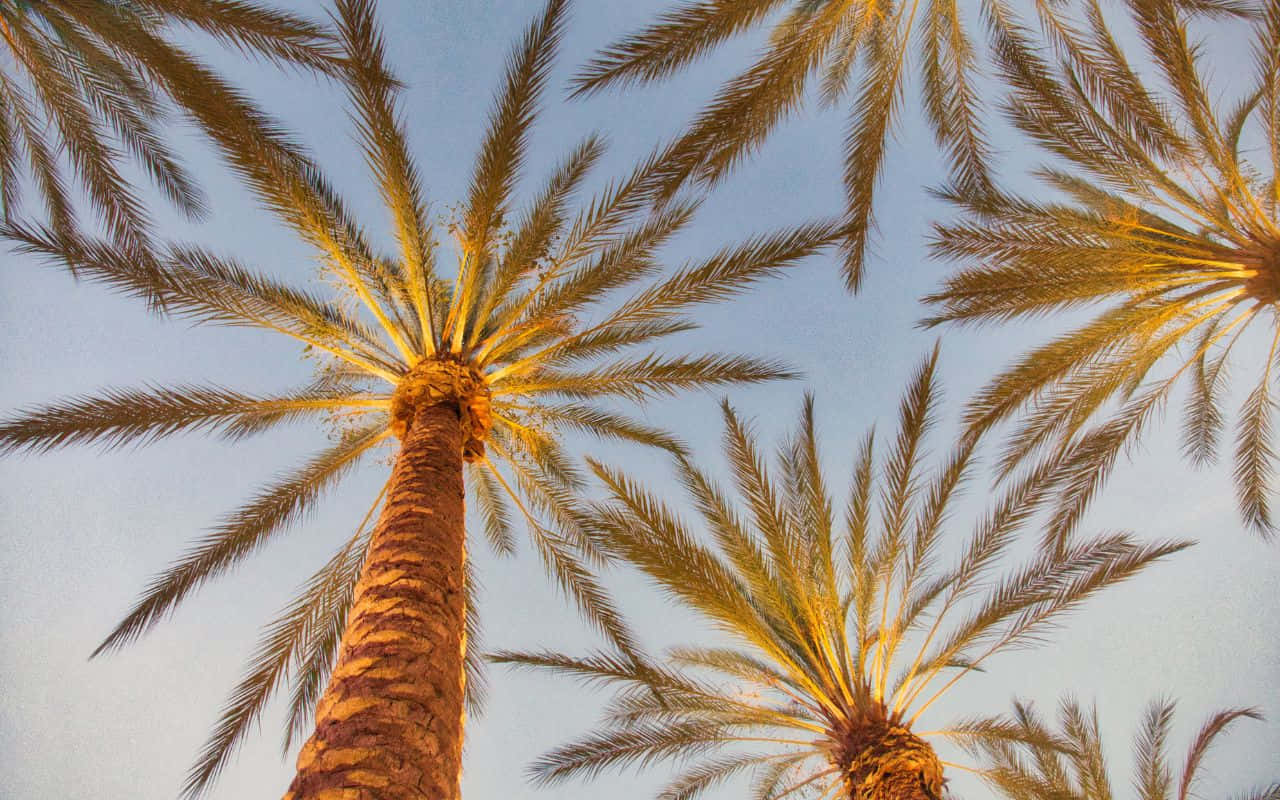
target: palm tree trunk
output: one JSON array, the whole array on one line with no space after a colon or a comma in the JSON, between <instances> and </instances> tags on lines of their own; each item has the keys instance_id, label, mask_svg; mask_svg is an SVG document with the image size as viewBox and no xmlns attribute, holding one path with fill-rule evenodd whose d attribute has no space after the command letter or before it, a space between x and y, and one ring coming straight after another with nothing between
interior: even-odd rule
<instances>
[{"instance_id":1,"label":"palm tree trunk","mask_svg":"<svg viewBox=\"0 0 1280 800\"><path fill-rule=\"evenodd\" d=\"M905 728L882 722L861 730L852 736L839 767L844 771L845 795L850 800L941 800L943 779L941 763L931 746Z\"/></svg>"},{"instance_id":2,"label":"palm tree trunk","mask_svg":"<svg viewBox=\"0 0 1280 800\"><path fill-rule=\"evenodd\" d=\"M284 800L455 800L459 795L464 706L465 529L462 473L463 435L456 401L418 404L393 468L387 495L357 587L331 680L317 706L315 731L299 753L296 775Z\"/></svg>"}]
</instances>

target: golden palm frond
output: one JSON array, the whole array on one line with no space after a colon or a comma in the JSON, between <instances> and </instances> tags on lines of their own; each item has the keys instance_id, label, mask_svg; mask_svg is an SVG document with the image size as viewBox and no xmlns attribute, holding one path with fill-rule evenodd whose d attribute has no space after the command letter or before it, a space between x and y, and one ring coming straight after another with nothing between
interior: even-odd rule
<instances>
[{"instance_id":1,"label":"golden palm frond","mask_svg":"<svg viewBox=\"0 0 1280 800\"><path fill-rule=\"evenodd\" d=\"M197 62L166 38L168 26L197 28L242 51L278 62L334 73L337 68L330 37L323 27L300 17L249 1L151 0L123 3L106 0L25 1L0 5L0 33L8 54L0 86L0 213L8 221L19 211L21 173L30 172L55 230L68 231L75 222L59 152L65 152L79 185L117 243L136 251L150 243L150 221L135 190L120 173L127 154L135 159L168 200L193 219L204 214L204 196L168 145L164 130L167 100L198 116L186 97L172 88L185 77L171 72L161 81L153 72L159 58L142 58L143 49L173 59ZM19 162L23 153L28 157L25 169Z\"/></svg>"},{"instance_id":2,"label":"golden palm frond","mask_svg":"<svg viewBox=\"0 0 1280 800\"><path fill-rule=\"evenodd\" d=\"M380 253L321 172L287 135L189 57L141 34L130 51L151 75L169 75L170 88L199 103L203 123L257 196L318 253L332 297L277 281L233 258L190 245L156 243L144 253L56 226L6 224L2 232L19 250L48 259L75 274L196 324L248 326L288 336L320 360L314 385L274 396L210 387L163 387L112 391L27 410L0 423L0 451L38 452L74 443L143 444L184 431L214 432L235 439L306 418L328 418L340 435L336 443L226 519L176 564L156 577L134 609L95 652L115 649L143 634L207 580L227 571L305 515L368 451L396 436L407 394L440 379L466 389L468 483L483 531L499 553L514 550L514 523L522 520L549 574L621 651L634 652L633 635L583 560L605 558L595 547L595 523L574 495L585 479L562 437L573 432L685 452L679 440L608 406L609 397L638 402L679 392L789 377L794 373L775 361L718 353L636 352L698 325L696 306L725 300L841 241L839 221L809 223L725 247L706 258L665 271L659 249L692 221L696 202L653 207L652 177L658 154L574 209L575 195L605 146L589 136L562 161L523 213L515 214L513 192L563 24L566 3L552 0L515 50L481 147L458 235L459 260L451 275L442 271L436 233L425 215L420 170L409 153L396 99L400 85L385 63L382 41L370 0L339 0L336 19L359 143L390 215L398 249L395 257ZM289 732L299 732L333 662L363 550L349 543L264 634L259 650L185 787L191 797L207 788L273 692L292 684ZM105 34L119 20L76 20Z\"/></svg>"},{"instance_id":3,"label":"golden palm frond","mask_svg":"<svg viewBox=\"0 0 1280 800\"><path fill-rule=\"evenodd\" d=\"M618 689L599 731L544 755L531 769L541 783L597 774L603 769L696 757L659 796L687 799L742 771L757 773L759 798L781 798L806 785L827 794L858 781L856 764L886 736L927 747L920 736L952 737L968 746L1012 741L1054 745L1054 738L996 720L973 720L917 736L912 729L935 701L1000 651L1041 641L1051 626L1088 598L1188 545L1184 542L1143 543L1126 534L1108 534L1058 550L1043 549L1017 569L999 563L1044 500L1047 474L1012 488L977 524L955 565L940 564L942 549L949 546L947 508L971 467L974 446L966 441L930 475L923 464L925 441L937 415L936 350L915 375L901 403L898 434L877 469L872 437L866 437L841 523L824 474L812 401L807 398L796 433L779 448L776 465L769 464L748 424L725 404L725 448L740 503L682 456L676 456L679 475L708 534L708 545L661 498L618 471L592 462L610 497L592 508L598 547L643 572L672 599L696 612L732 638L737 647L692 646L669 649L665 665L599 653L577 658L552 652L497 654L499 663L550 670Z\"/></svg>"},{"instance_id":4,"label":"golden palm frond","mask_svg":"<svg viewBox=\"0 0 1280 800\"><path fill-rule=\"evenodd\" d=\"M1006 476L1038 457L1057 464L1062 493L1049 538L1063 542L1125 448L1134 443L1183 381L1190 391L1183 450L1199 464L1213 459L1226 424L1220 401L1236 345L1255 322L1270 322L1255 385L1237 419L1235 477L1240 509L1248 525L1265 536L1274 530L1268 498L1274 461L1270 430L1274 399L1269 388L1280 330L1280 194L1276 180L1280 154L1280 2L1267 1L1251 27L1258 71L1240 101L1223 112L1213 102L1184 8L1171 0L1133 0L1127 4L1151 61L1169 90L1160 92L1123 56L1096 0L1089 0L1082 23L1057 22L1048 43L1062 58L1047 60L1032 33L1005 8L991 19L996 59L1012 91L1004 110L1018 128L1060 161L1037 173L1062 198L1051 202L954 186L943 193L967 211L965 219L936 227L935 255L965 263L929 300L938 308L927 324L1002 321L1106 304L1090 321L1028 352L989 383L969 404L966 423L972 436L1006 420L1016 420L1000 466ZM1262 158L1255 164L1240 151L1244 135L1260 137ZM1109 422L1089 424L1118 405Z\"/></svg>"},{"instance_id":5,"label":"golden palm frond","mask_svg":"<svg viewBox=\"0 0 1280 800\"><path fill-rule=\"evenodd\" d=\"M1095 708L1087 712L1072 698L1064 698L1059 705L1059 730L1053 730L1030 703L1016 702L1011 716L988 721L1027 734L1006 740L974 739L964 745L984 761L983 777L997 792L1012 800L1110 800L1114 795ZM1158 698L1147 706L1142 725L1134 739L1135 773L1132 783L1139 800L1188 800L1208 747L1234 722L1241 719L1262 719L1255 709L1228 709L1211 715L1192 742L1176 784L1168 741L1174 714L1174 702ZM1280 797L1280 781L1245 795L1253 800L1273 800Z\"/></svg>"}]
</instances>

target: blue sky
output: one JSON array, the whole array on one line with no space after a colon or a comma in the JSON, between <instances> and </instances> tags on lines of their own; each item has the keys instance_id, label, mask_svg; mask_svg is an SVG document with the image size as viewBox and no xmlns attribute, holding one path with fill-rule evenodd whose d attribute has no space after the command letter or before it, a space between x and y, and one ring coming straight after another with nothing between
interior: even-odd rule
<instances>
[{"instance_id":1,"label":"blue sky","mask_svg":"<svg viewBox=\"0 0 1280 800\"><path fill-rule=\"evenodd\" d=\"M129 607L149 577L173 560L195 536L273 476L325 444L321 429L299 425L233 446L196 436L175 437L152 447L109 452L83 448L0 460L0 699L0 769L6 798L172 798L215 720L263 625L356 525L386 474L372 462L328 498L315 515L233 574L201 590L167 622L124 652L89 662L86 656ZM1257 705L1269 720L1239 724L1208 761L1202 795L1233 793L1275 779L1275 753L1280 752L1280 551L1247 533L1236 517L1227 463L1198 472L1178 459L1176 414L1170 414L1118 470L1084 531L1132 530L1145 538L1195 538L1201 543L1076 613L1041 649L1009 654L963 684L925 719L1005 711L1015 694L1048 709L1067 691L1099 707L1121 797L1129 789L1130 739L1148 699L1165 694L1180 702L1173 751L1180 754L1204 717L1223 706ZM918 298L937 284L947 266L926 259L924 243L931 221L948 213L922 190L943 175L911 89L878 196L879 234L861 295L844 293L835 257L814 258L788 277L705 314L705 327L672 343L672 350L727 350L786 358L804 372L804 380L731 392L732 401L771 443L792 425L805 387L814 391L831 474L847 476L857 442L868 425L890 426L904 382L939 335L947 405L931 450L944 453L961 402L1010 357L1061 327L1051 322L971 330L921 331ZM108 387L204 382L257 391L295 386L310 377L310 366L289 342L250 330L193 329L22 257L6 253L0 272L0 408L11 409ZM470 166L510 44L541 6L532 0L386 0L379 5L392 65L408 86L401 104L430 199L441 212L465 196ZM638 0L630 3L577 3L532 148L523 195L583 134L598 129L613 143L596 183L619 174L682 124L760 41L735 41L678 79L658 87L567 103L562 90L569 73L597 47L653 17L667 2ZM487 713L468 723L464 785L466 797L648 798L666 773L662 768L538 791L522 772L536 754L588 728L604 698L564 680L494 669ZM841 113L808 106L708 200L696 224L667 249L672 266L758 232L834 213L841 206ZM371 232L389 242L389 224L352 138L340 90L311 78L282 73L205 46L212 60L298 131ZM195 137L174 127L214 204L211 219L192 226L157 208L164 230L181 239L200 242L299 284L315 279L312 255L253 201ZM480 568L487 647L585 650L597 643L551 587L527 547L515 559L495 560L478 539L472 549ZM294 754L279 754L283 704L274 705L210 796L221 799L279 795L289 782ZM626 610L652 649L706 638L710 632L631 574L614 583ZM694 395L656 403L644 415L689 440L707 468L720 473L718 395ZM1209 43L1218 86L1226 96L1249 67L1238 29L1218 28ZM667 469L653 454L582 441L580 448L672 492ZM965 536L988 496L979 478L953 514L955 536ZM1029 156L1016 140L1001 133L996 138L1011 183ZM953 772L953 788L969 799L989 794L965 775ZM322 2L295 3L318 17ZM711 796L738 797L732 783Z\"/></svg>"}]
</instances>

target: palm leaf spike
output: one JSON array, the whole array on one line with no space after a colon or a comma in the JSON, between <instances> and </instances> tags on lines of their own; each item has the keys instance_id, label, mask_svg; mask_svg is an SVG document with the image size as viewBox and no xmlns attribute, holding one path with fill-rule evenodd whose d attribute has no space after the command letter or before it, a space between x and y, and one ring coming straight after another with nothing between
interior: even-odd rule
<instances>
[{"instance_id":1,"label":"palm leaf spike","mask_svg":"<svg viewBox=\"0 0 1280 800\"><path fill-rule=\"evenodd\" d=\"M796 433L779 450L776 469L768 465L749 426L725 404L725 449L739 502L683 456L675 456L679 477L709 535L703 540L666 502L617 470L592 462L609 498L593 506L597 541L614 559L638 568L667 595L707 619L730 638L733 645L671 647L663 663L638 665L622 655L499 652L492 657L501 664L549 670L616 690L597 731L543 755L530 769L541 784L595 775L604 770L678 760L683 768L660 797L691 798L738 773L754 772L757 798L774 800L808 791L819 797L942 797L943 766L929 741L937 737L1001 747L1023 742L1059 744L1057 737L1000 720L968 720L927 732L915 726L936 700L1003 650L1040 641L1050 626L1091 597L1189 545L1185 542L1145 543L1127 534L1107 534L1040 551L1021 567L1001 566L1009 548L1046 501L1051 472L1015 483L977 523L955 564L939 563L950 537L947 505L972 465L973 446L965 441L935 471L924 468L923 444L937 414L937 351L922 363L902 400L898 434L886 459L877 459L870 435L858 454L843 531L837 531L811 403L807 398Z\"/></svg>"},{"instance_id":2,"label":"palm leaf spike","mask_svg":"<svg viewBox=\"0 0 1280 800\"><path fill-rule=\"evenodd\" d=\"M1207 464L1219 448L1226 415L1218 406L1229 374L1239 372L1238 344L1250 330L1270 322L1266 337L1274 340L1280 299L1280 218L1275 193L1280 119L1274 112L1280 81L1275 52L1280 46L1280 4L1267 1L1251 24L1257 81L1223 114L1212 101L1187 21L1190 12L1168 0L1134 0L1128 5L1153 65L1170 88L1163 92L1144 82L1120 53L1103 14L1091 3L1082 29L1061 22L1050 33L1051 44L1063 54L1056 62L1040 57L1032 33L1000 3L987 7L994 56L1011 93L1004 110L1015 125L1056 160L1037 173L1063 199L1046 201L1003 193L980 193L955 185L942 193L965 211L964 219L935 227L934 255L964 263L928 301L936 306L926 325L995 322L1107 303L1093 319L1018 358L973 398L965 415L970 437L1012 420L1000 472L1007 478L1028 464L1056 462L1062 491L1052 537L1063 542L1125 449L1134 443L1181 383L1191 390L1183 441L1190 459ZM1270 445L1272 348L1257 369L1259 382L1237 417L1234 479L1245 524L1264 537L1274 531L1268 504L1275 457ZM1256 133L1267 146L1256 164L1239 151L1242 136ZM1109 420L1097 420L1115 402L1121 410Z\"/></svg>"},{"instance_id":3,"label":"palm leaf spike","mask_svg":"<svg viewBox=\"0 0 1280 800\"><path fill-rule=\"evenodd\" d=\"M319 254L330 296L275 281L238 260L192 245L156 244L144 261L126 247L55 225L5 224L2 232L18 249L196 324L252 327L290 337L316 358L320 373L313 384L278 395L199 386L115 390L28 409L0 422L0 452L38 452L71 444L142 445L182 432L214 433L236 440L288 423L327 421L336 441L301 468L278 479L152 581L142 598L95 652L113 651L147 632L208 580L224 573L302 520L325 493L375 449L398 439L393 475L362 561L345 560L343 576L288 619L308 622L275 630L267 657L289 649L291 666L256 658L184 790L190 798L202 793L227 761L245 726L275 691L290 688L289 738L314 729L338 732L355 723L403 729L369 682L358 682L360 636L400 636L376 615L386 566L427 557L403 552L389 520L421 518L421 491L434 498L436 540L455 549L435 565L459 590L441 593L451 605L420 614L458 622L429 634L456 637L432 650L461 658L411 678L449 706L439 718L458 720L478 650L462 647L472 621L460 502L469 487L484 531L499 552L513 549L513 528L522 520L549 573L619 650L640 661L629 629L584 561L605 558L595 547L594 520L573 499L582 476L561 436L570 432L686 452L680 441L611 407L615 398L639 403L689 390L791 377L792 371L774 361L718 353L681 355L640 349L697 326L696 306L726 299L840 242L839 221L815 222L757 237L662 273L661 247L692 221L697 203L673 203L655 210L650 179L657 156L580 205L574 196L605 146L590 136L563 161L523 215L515 214L514 188L567 5L552 0L517 48L490 121L463 218L460 260L451 278L442 274L434 232L423 214L421 172L409 150L395 100L399 84L386 65L372 2L341 0L335 11L357 137L392 220L397 254L381 254L315 165L287 135L189 58L143 32L130 45L151 76L166 74L192 98L219 96L231 106L200 102L202 121L260 199ZM308 797L368 755L313 742L304 745L293 797ZM433 746L439 758L404 751L404 760L430 765L432 793L456 792L460 729ZM68 18L100 37L119 30L120 20L73 15ZM338 695L355 690L369 716L350 719ZM423 744L388 733L385 752ZM520 220L511 238L505 234L507 218ZM382 768L366 764L353 781ZM428 636L415 631L414 648ZM423 598L404 597L416 609Z\"/></svg>"},{"instance_id":4,"label":"palm leaf spike","mask_svg":"<svg viewBox=\"0 0 1280 800\"><path fill-rule=\"evenodd\" d=\"M950 164L952 179L976 194L993 191L989 175L991 156L979 112L977 51L955 0L915 0L898 4L764 0L733 2L703 0L682 2L663 12L654 23L605 47L579 71L572 84L576 96L666 80L732 38L772 24L766 51L747 69L729 80L664 153L663 165L655 176L661 198L672 198L689 181L711 186L724 178L802 104L811 81L818 81L823 105L837 104L853 84L858 88L851 102L845 156L847 211L844 276L851 292L860 286L872 225L873 198L899 108L913 35L920 50L922 101L927 119Z\"/></svg>"},{"instance_id":5,"label":"palm leaf spike","mask_svg":"<svg viewBox=\"0 0 1280 800\"><path fill-rule=\"evenodd\" d=\"M281 63L332 73L336 68L330 36L323 27L301 17L248 1L211 3L188 0L142 0L138 2L53 0L37 3L7 3L0 7L0 40L8 55L0 84L0 204L0 212L7 221L21 211L21 153L27 153L26 165L54 228L69 231L76 220L60 152L64 153L93 210L119 244L138 251L150 243L150 220L135 189L124 179L121 167L130 154L170 202L188 217L199 218L205 211L204 195L168 145L164 130L167 99L190 111L192 104L164 81L154 80L155 59L139 59L139 42L150 42L156 53L172 58L182 52L167 38L167 26L198 28L246 54ZM167 72L168 81L182 80Z\"/></svg>"},{"instance_id":6,"label":"palm leaf spike","mask_svg":"<svg viewBox=\"0 0 1280 800\"><path fill-rule=\"evenodd\" d=\"M983 763L982 777L995 791L1012 800L1055 797L1075 797L1084 800L1110 800L1114 794L1099 730L1096 709L1087 713L1075 699L1063 698L1059 710L1059 730L1052 730L1029 704L1016 703L1013 716L973 722L977 725L999 726L1020 734L1003 740L989 737L966 740L962 744ZM1139 800L1187 800L1200 771L1205 752L1230 725L1241 719L1262 719L1257 710L1245 708L1223 710L1210 716L1193 740L1175 782L1175 761L1169 751L1169 734L1174 714L1174 702L1159 698L1148 704L1141 727L1134 738L1135 772L1132 784ZM1273 800L1280 796L1280 781L1251 791L1249 798Z\"/></svg>"}]
</instances>

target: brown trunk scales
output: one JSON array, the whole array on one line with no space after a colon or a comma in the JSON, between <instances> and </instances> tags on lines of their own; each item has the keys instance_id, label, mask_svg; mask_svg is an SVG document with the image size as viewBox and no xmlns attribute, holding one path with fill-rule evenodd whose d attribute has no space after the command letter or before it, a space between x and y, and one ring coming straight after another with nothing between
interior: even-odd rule
<instances>
[{"instance_id":1,"label":"brown trunk scales","mask_svg":"<svg viewBox=\"0 0 1280 800\"><path fill-rule=\"evenodd\" d=\"M905 727L878 720L869 722L848 734L836 766L842 770L846 796L850 800L939 800L942 796L942 767L932 747Z\"/></svg>"},{"instance_id":2,"label":"brown trunk scales","mask_svg":"<svg viewBox=\"0 0 1280 800\"><path fill-rule=\"evenodd\" d=\"M284 800L456 800L459 796L464 713L465 534L462 465L467 420L460 418L458 401L438 398L412 405L382 511L373 534L330 682L317 706L315 731L299 753L297 771Z\"/></svg>"}]
</instances>

